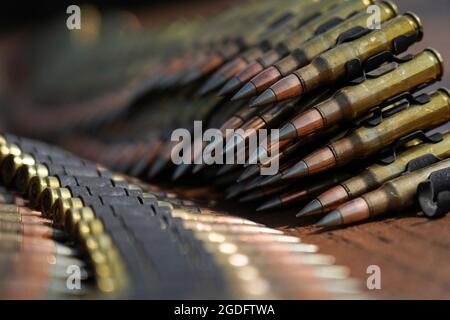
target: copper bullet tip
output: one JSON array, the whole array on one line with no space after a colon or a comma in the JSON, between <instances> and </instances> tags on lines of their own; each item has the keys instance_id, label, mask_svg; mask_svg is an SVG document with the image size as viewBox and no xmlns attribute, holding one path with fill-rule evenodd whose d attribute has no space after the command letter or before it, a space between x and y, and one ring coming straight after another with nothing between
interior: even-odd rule
<instances>
[{"instance_id":1,"label":"copper bullet tip","mask_svg":"<svg viewBox=\"0 0 450 320\"><path fill-rule=\"evenodd\" d=\"M253 83L255 87L257 92L260 92L268 88L282 77L281 73L280 73L276 67L272 66L257 74L252 80L251 78L251 83Z\"/></svg>"},{"instance_id":2,"label":"copper bullet tip","mask_svg":"<svg viewBox=\"0 0 450 320\"><path fill-rule=\"evenodd\" d=\"M306 157L301 161L308 165L307 166L309 170L308 175L311 175L326 171L336 166L336 160L335 155L332 150L328 145L314 152Z\"/></svg>"},{"instance_id":3,"label":"copper bullet tip","mask_svg":"<svg viewBox=\"0 0 450 320\"><path fill-rule=\"evenodd\" d=\"M321 202L317 199L315 199L308 204L298 213L296 215L297 218L305 216L308 216L315 215L323 213L323 208Z\"/></svg>"},{"instance_id":4,"label":"copper bullet tip","mask_svg":"<svg viewBox=\"0 0 450 320\"><path fill-rule=\"evenodd\" d=\"M297 130L295 126L291 123L289 123L284 126L281 129L279 133L279 139L282 140L294 139L297 138Z\"/></svg>"},{"instance_id":5,"label":"copper bullet tip","mask_svg":"<svg viewBox=\"0 0 450 320\"><path fill-rule=\"evenodd\" d=\"M281 79L272 85L268 88L273 91L277 101L281 101L301 95L303 92L303 88L301 83L298 77L294 74L291 74Z\"/></svg>"},{"instance_id":6,"label":"copper bullet tip","mask_svg":"<svg viewBox=\"0 0 450 320\"><path fill-rule=\"evenodd\" d=\"M309 110L302 113L294 118L290 122L294 127L296 131L296 136L299 137L305 136L311 133L316 132L321 129L325 126L324 120L320 112L317 109L313 108Z\"/></svg>"},{"instance_id":7,"label":"copper bullet tip","mask_svg":"<svg viewBox=\"0 0 450 320\"><path fill-rule=\"evenodd\" d=\"M218 94L220 96L224 96L236 91L237 90L241 87L242 84L238 77L233 77L221 88Z\"/></svg>"},{"instance_id":8,"label":"copper bullet tip","mask_svg":"<svg viewBox=\"0 0 450 320\"><path fill-rule=\"evenodd\" d=\"M264 69L263 65L259 62L255 61L248 66L243 70L236 75L240 79L241 83L247 82L247 81L251 80L251 78L255 76Z\"/></svg>"},{"instance_id":9,"label":"copper bullet tip","mask_svg":"<svg viewBox=\"0 0 450 320\"><path fill-rule=\"evenodd\" d=\"M329 227L341 225L343 222L342 213L338 210L334 210L319 221L314 225L317 227Z\"/></svg>"},{"instance_id":10,"label":"copper bullet tip","mask_svg":"<svg viewBox=\"0 0 450 320\"><path fill-rule=\"evenodd\" d=\"M326 213L333 210L345 202L349 200L350 196L346 189L343 186L339 184L328 190L319 195L316 200L320 202L322 206L322 213Z\"/></svg>"},{"instance_id":11,"label":"copper bullet tip","mask_svg":"<svg viewBox=\"0 0 450 320\"><path fill-rule=\"evenodd\" d=\"M264 203L260 206L256 208L256 211L260 212L261 211L265 211L274 209L282 207L282 202L278 197L276 198L270 199L270 200Z\"/></svg>"},{"instance_id":12,"label":"copper bullet tip","mask_svg":"<svg viewBox=\"0 0 450 320\"><path fill-rule=\"evenodd\" d=\"M251 82L247 82L231 99L231 101L235 101L237 100L244 99L252 97L257 94L256 88L254 84Z\"/></svg>"},{"instance_id":13,"label":"copper bullet tip","mask_svg":"<svg viewBox=\"0 0 450 320\"><path fill-rule=\"evenodd\" d=\"M283 180L296 178L305 177L309 175L309 169L307 165L304 161L300 161L295 165L291 168L286 171L282 174L282 178Z\"/></svg>"},{"instance_id":14,"label":"copper bullet tip","mask_svg":"<svg viewBox=\"0 0 450 320\"><path fill-rule=\"evenodd\" d=\"M253 101L251 102L250 107L257 107L267 105L277 101L277 97L275 93L272 89L269 88L260 95Z\"/></svg>"}]
</instances>

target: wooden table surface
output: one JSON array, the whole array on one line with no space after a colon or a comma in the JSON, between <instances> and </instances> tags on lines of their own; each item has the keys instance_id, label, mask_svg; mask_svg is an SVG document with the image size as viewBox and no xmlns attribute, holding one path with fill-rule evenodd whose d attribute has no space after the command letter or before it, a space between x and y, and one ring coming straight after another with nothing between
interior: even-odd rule
<instances>
[{"instance_id":1,"label":"wooden table surface","mask_svg":"<svg viewBox=\"0 0 450 320\"><path fill-rule=\"evenodd\" d=\"M367 290L367 294L375 298L388 299L450 299L450 215L436 220L430 220L415 213L391 213L381 219L334 230L322 230L311 225L318 219L312 218L306 220L296 219L292 213L248 214L249 218L284 231L288 234L298 236L306 243L312 243L318 245L321 253L326 253L335 256L337 264L349 267L352 276L361 280L365 286L368 277L367 266L376 265L381 268L381 290Z\"/></svg>"}]
</instances>

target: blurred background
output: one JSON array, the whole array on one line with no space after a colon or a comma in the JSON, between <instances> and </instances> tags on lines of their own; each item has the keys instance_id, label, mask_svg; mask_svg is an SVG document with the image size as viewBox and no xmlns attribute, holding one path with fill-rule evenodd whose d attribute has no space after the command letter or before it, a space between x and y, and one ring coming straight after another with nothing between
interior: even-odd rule
<instances>
[{"instance_id":1,"label":"blurred background","mask_svg":"<svg viewBox=\"0 0 450 320\"><path fill-rule=\"evenodd\" d=\"M217 12L240 1L234 0L218 0L214 1L202 0L168 0L162 1L158 0L144 1L137 0L121 1L117 0L109 1L94 0L88 1L44 1L23 3L15 1L3 4L0 13L0 52L4 52L9 47L15 44L11 38L17 38L17 34L23 34L57 19L61 22L61 28L65 29L66 10L69 5L74 4L91 8L96 8L101 14L113 10L121 10L132 14L138 24L144 26L163 24L171 20L181 18L192 18ZM401 12L412 11L418 14L423 21L425 33L424 40L411 48L416 52L428 46L434 47L443 55L444 61L450 61L450 41L448 35L450 28L450 0L435 0L431 1L417 0L396 0ZM447 72L443 80L444 85L450 85L450 74ZM1 79L5 80L4 68L2 68Z\"/></svg>"},{"instance_id":2,"label":"blurred background","mask_svg":"<svg viewBox=\"0 0 450 320\"><path fill-rule=\"evenodd\" d=\"M84 53L89 54L89 47L106 40L113 46L122 47L120 42L135 38L146 39L151 42L151 37L145 37L146 30L169 25L174 21L187 20L212 15L239 2L234 0L205 1L201 0L175 1L82 1L74 3L70 1L48 2L32 2L24 5L19 2L10 2L2 7L0 14L0 97L1 109L0 126L7 130L15 131L19 133L49 139L48 126L43 128L35 125L38 118L27 118L27 109L21 109L25 105L60 105L72 100L67 96L62 100L54 99L61 92L60 83L56 86L45 85L51 74L65 69L68 87L72 79L90 75L78 69L72 75L67 65L71 65L70 58L81 61ZM420 0L395 0L401 12L412 11L418 14L423 21L425 35L423 40L410 48L409 52L413 53L432 46L441 53L445 62L450 61L450 42L448 37L450 5L450 0L435 0L431 2ZM82 30L67 30L66 25L66 8L73 3L82 7ZM97 95L91 94L86 81L85 86L78 87L77 91L85 93L83 102ZM114 104L125 106L131 102L118 93L113 98ZM103 67L94 62L89 67L90 72L104 73ZM446 72L442 82L432 87L436 88L441 85L450 86L450 73ZM151 58L158 55L158 48L152 48L150 42L146 55ZM58 130L67 126L62 121ZM58 122L51 120L55 128ZM76 110L82 110L83 106L79 105ZM120 60L126 64L127 58Z\"/></svg>"}]
</instances>

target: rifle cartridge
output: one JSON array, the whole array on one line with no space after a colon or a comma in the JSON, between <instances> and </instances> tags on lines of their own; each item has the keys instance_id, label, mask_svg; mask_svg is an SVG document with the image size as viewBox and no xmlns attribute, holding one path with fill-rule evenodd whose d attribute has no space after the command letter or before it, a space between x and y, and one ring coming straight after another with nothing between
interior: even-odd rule
<instances>
[{"instance_id":1,"label":"rifle cartridge","mask_svg":"<svg viewBox=\"0 0 450 320\"><path fill-rule=\"evenodd\" d=\"M323 53L317 57L308 65L295 71L290 75L280 80L265 91L252 102L251 106L258 106L298 96L319 87L332 84L345 79L351 80L359 76L350 72L349 63L363 64L372 57L384 52L391 52L394 54L398 54L404 51L413 43L421 40L423 33L421 20L413 13L408 12L403 15L397 17L383 24L381 29L370 32L350 42L345 42ZM405 42L401 39L407 39Z\"/></svg>"},{"instance_id":2,"label":"rifle cartridge","mask_svg":"<svg viewBox=\"0 0 450 320\"><path fill-rule=\"evenodd\" d=\"M344 33L349 33L352 29L357 31L367 27L367 22L371 14L363 11L347 19L321 34L319 34L292 50L289 55L273 64L267 64L263 67L267 68L250 80L249 88L252 87L251 95L245 95L247 97L266 89L281 78L286 76L297 69L307 65L316 57L320 54L334 47ZM398 12L397 6L390 1L383 1L376 5L380 8L380 21L385 22L395 17Z\"/></svg>"},{"instance_id":3,"label":"rifle cartridge","mask_svg":"<svg viewBox=\"0 0 450 320\"><path fill-rule=\"evenodd\" d=\"M374 164L366 168L358 175L347 180L328 190L320 195L303 209L298 216L326 213L336 208L341 204L374 189L378 187L388 180L395 178L405 171L408 164L411 160L418 158L427 154L431 154L439 158L443 159L450 156L450 133L446 133L443 137L442 141L435 143L423 143L412 147L397 155L395 161L387 165L379 164Z\"/></svg>"},{"instance_id":4,"label":"rifle cartridge","mask_svg":"<svg viewBox=\"0 0 450 320\"><path fill-rule=\"evenodd\" d=\"M340 25L340 22L370 5L375 2L371 0L354 1L347 2L335 7L331 10L306 23L296 30L287 35L282 41L278 43L270 50L260 57L246 68L237 74L229 86L220 93L222 95L236 89L236 85L249 80L265 68L270 66L285 56L291 54L296 48L309 39L313 38L331 26L336 24ZM254 94L254 90L249 91L244 89L240 93L235 95L232 99L234 100L243 98L247 98ZM337 35L333 42L328 48L332 46L336 43ZM381 16L382 21L386 20L385 16L383 13ZM367 13L366 18L363 25L367 25ZM294 61L297 54L293 55ZM291 71L296 69L301 66L298 66ZM347 30L351 27L342 30ZM250 83L250 90L252 88Z\"/></svg>"},{"instance_id":5,"label":"rifle cartridge","mask_svg":"<svg viewBox=\"0 0 450 320\"><path fill-rule=\"evenodd\" d=\"M448 89L440 89L429 95L429 101L422 104L414 105L389 117L374 127L367 127L363 126L355 130L343 138L332 142L326 146L314 152L300 161L299 166L296 165L283 175L283 179L315 174L337 166L341 166L355 159L364 159L385 147L389 146L398 139L403 137L415 131L427 129L438 125L450 119L450 97ZM400 105L396 107L404 107Z\"/></svg>"},{"instance_id":6,"label":"rifle cartridge","mask_svg":"<svg viewBox=\"0 0 450 320\"><path fill-rule=\"evenodd\" d=\"M260 36L258 41L256 41L257 45L251 46L238 55L235 59L227 63L217 70L207 82L199 89L199 94L202 95L217 88L233 76L247 67L251 63L260 58L268 51L267 57L277 56L278 53L284 55L286 50L277 45L294 32L296 35L295 39L307 39L313 35L315 30L332 16L343 16L344 18L356 10L363 8L368 5L371 0L345 0L344 3L339 5L339 1L332 0L319 2L312 6L305 7L304 10L300 10L281 23L271 30L265 30ZM312 21L304 25L303 21L311 18L313 17ZM327 10L334 9L331 11Z\"/></svg>"},{"instance_id":7,"label":"rifle cartridge","mask_svg":"<svg viewBox=\"0 0 450 320\"><path fill-rule=\"evenodd\" d=\"M353 223L381 215L389 211L400 210L408 207L413 204L418 185L423 181L427 179L432 172L450 167L450 159L446 159L420 169L410 172L385 183L379 188L363 195L340 206L319 221L318 226L332 226Z\"/></svg>"},{"instance_id":8,"label":"rifle cartridge","mask_svg":"<svg viewBox=\"0 0 450 320\"><path fill-rule=\"evenodd\" d=\"M411 60L398 64L394 62L384 65L370 73L376 77L368 79L359 84L346 87L340 90L331 98L315 106L309 110L299 115L292 120L280 130L280 139L290 139L303 136L346 120L351 120L361 116L367 112L372 108L379 105L388 99L401 93L413 90L419 87L437 80L443 75L444 71L443 61L441 55L434 49L428 48L414 56Z\"/></svg>"}]
</instances>

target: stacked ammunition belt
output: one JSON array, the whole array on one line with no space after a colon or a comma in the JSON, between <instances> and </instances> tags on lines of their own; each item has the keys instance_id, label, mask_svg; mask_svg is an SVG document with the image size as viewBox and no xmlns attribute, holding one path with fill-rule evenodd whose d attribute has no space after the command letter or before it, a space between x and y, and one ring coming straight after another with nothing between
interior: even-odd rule
<instances>
[{"instance_id":1,"label":"stacked ammunition belt","mask_svg":"<svg viewBox=\"0 0 450 320\"><path fill-rule=\"evenodd\" d=\"M400 13L394 2L367 0L285 0L281 1L247 1L205 17L171 21L166 24L133 29L131 21L108 15L96 39L61 35L57 42L38 31L28 51L36 53L28 86L5 102L14 107L8 115L9 132L32 136L65 148L89 161L45 143L6 134L2 135L1 173L4 184L24 196L28 205L67 237L86 261L87 282L94 281L87 294L121 297L180 298L334 298L359 296L357 291L342 268L334 266L331 258L313 252L317 249L266 226L245 219L245 214L267 211L297 215L299 228L311 223L327 228L357 223L392 212L411 208L415 202L417 187L435 172L450 167L450 91L446 88L429 88L444 76L444 62L439 52L431 48L408 54L409 47L422 40L426 30L416 13ZM201 121L202 130L214 129L222 136L209 140L197 135L197 121ZM183 163L176 165L173 156L181 145L191 152ZM265 129L273 130L252 149L246 144ZM171 133L183 128L192 140L182 144ZM279 162L279 170L268 177L260 172ZM220 161L207 164L205 154ZM233 161L227 163L229 152Z\"/></svg>"},{"instance_id":2,"label":"stacked ammunition belt","mask_svg":"<svg viewBox=\"0 0 450 320\"><path fill-rule=\"evenodd\" d=\"M2 269L1 285L2 298L194 298L222 299L232 297L249 298L334 298L359 296L359 285L348 277L348 269L335 265L333 257L317 253L317 246L301 243L298 238L288 236L279 231L248 220L201 207L162 191L151 191L152 187L138 181L128 182L128 177L117 174L51 145L5 133L1 138L1 157L2 179L6 186L18 191L1 190L0 236ZM41 166L48 170L35 170ZM19 173L29 178L24 179Z\"/></svg>"}]
</instances>

